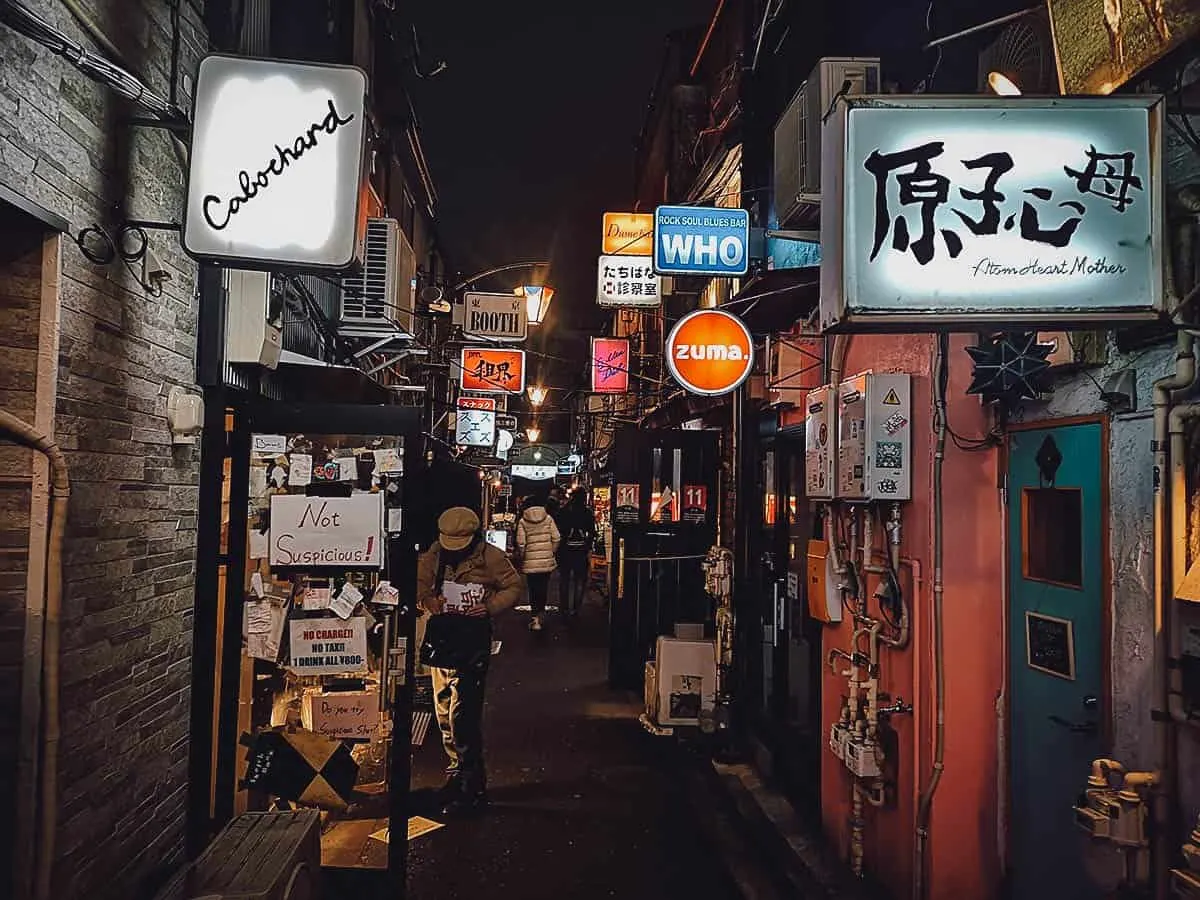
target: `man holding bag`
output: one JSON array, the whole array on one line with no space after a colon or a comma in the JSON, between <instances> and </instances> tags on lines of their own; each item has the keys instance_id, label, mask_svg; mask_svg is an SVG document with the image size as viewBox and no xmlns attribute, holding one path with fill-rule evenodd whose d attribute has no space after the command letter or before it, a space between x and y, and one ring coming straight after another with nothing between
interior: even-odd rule
<instances>
[{"instance_id":1,"label":"man holding bag","mask_svg":"<svg viewBox=\"0 0 1200 900\"><path fill-rule=\"evenodd\" d=\"M482 723L486 678L490 660L492 636L491 617L514 605L522 592L521 578L503 552L485 542L478 516L468 508L456 507L446 510L438 519L439 539L418 559L417 606L431 615L420 650L420 661L431 668L438 724L449 761L447 783L443 789L444 815L454 815L478 810L486 805L486 775L482 745Z\"/></svg>"}]
</instances>

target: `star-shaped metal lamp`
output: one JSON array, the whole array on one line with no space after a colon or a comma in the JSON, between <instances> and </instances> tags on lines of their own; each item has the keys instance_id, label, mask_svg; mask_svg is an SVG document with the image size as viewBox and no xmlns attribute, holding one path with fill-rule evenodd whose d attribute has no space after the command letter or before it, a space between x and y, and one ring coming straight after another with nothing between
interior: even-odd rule
<instances>
[{"instance_id":1,"label":"star-shaped metal lamp","mask_svg":"<svg viewBox=\"0 0 1200 900\"><path fill-rule=\"evenodd\" d=\"M1024 400L1032 400L1051 390L1048 372L1050 365L1047 359L1053 345L1038 343L1036 332L1001 334L989 343L966 348L975 364L972 381L966 392L980 395L989 402L1015 403Z\"/></svg>"}]
</instances>

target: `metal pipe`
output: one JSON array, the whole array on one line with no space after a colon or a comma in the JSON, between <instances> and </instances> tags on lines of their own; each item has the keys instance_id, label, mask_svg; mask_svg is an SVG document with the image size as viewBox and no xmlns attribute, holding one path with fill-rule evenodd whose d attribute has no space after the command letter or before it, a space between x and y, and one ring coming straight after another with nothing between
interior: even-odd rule
<instances>
[{"instance_id":1,"label":"metal pipe","mask_svg":"<svg viewBox=\"0 0 1200 900\"><path fill-rule=\"evenodd\" d=\"M933 468L933 616L935 725L934 754L930 779L920 799L916 820L916 837L913 900L924 900L926 879L926 853L933 800L944 770L945 742L945 675L943 610L944 606L943 535L944 518L943 473L946 450L947 418L945 383L948 377L948 335L942 334L937 337L939 349L935 391L937 414L936 445Z\"/></svg>"},{"instance_id":2,"label":"metal pipe","mask_svg":"<svg viewBox=\"0 0 1200 900\"><path fill-rule=\"evenodd\" d=\"M40 829L36 860L35 896L40 900L50 900L57 827L58 797L58 747L60 736L60 623L62 596L62 567L70 484L66 460L54 438L6 411L0 409L0 432L11 439L44 455L49 463L51 474L52 506L47 551L43 651L43 745L40 799L41 807Z\"/></svg>"},{"instance_id":3,"label":"metal pipe","mask_svg":"<svg viewBox=\"0 0 1200 900\"><path fill-rule=\"evenodd\" d=\"M864 823L863 794L859 781L855 777L852 787L852 794L850 852L850 866L854 877L861 879L864 875L864 852L863 829Z\"/></svg>"},{"instance_id":4,"label":"metal pipe","mask_svg":"<svg viewBox=\"0 0 1200 900\"><path fill-rule=\"evenodd\" d=\"M988 21L931 41L924 46L923 50L927 51L958 39L1000 26L1032 14L1040 13L1044 7L1035 6Z\"/></svg>"},{"instance_id":5,"label":"metal pipe","mask_svg":"<svg viewBox=\"0 0 1200 900\"><path fill-rule=\"evenodd\" d=\"M1173 540L1186 541L1186 532L1177 536L1173 534L1172 489L1162 483L1169 477L1171 408L1174 402L1174 392L1192 387L1196 381L1195 337L1182 330L1178 336L1174 374L1155 381L1153 396L1154 425L1155 565L1154 697L1152 708L1155 712L1156 767L1162 776L1162 782L1154 797L1153 883L1155 900L1166 900L1170 894L1170 865L1174 844L1174 804L1178 782L1175 725L1170 716L1170 660L1174 614L1175 566Z\"/></svg>"}]
</instances>

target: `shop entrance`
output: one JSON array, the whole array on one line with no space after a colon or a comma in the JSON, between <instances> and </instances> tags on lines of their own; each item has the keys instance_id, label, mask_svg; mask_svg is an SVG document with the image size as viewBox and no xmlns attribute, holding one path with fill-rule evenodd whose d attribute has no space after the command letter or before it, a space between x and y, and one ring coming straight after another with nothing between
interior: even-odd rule
<instances>
[{"instance_id":1,"label":"shop entrance","mask_svg":"<svg viewBox=\"0 0 1200 900\"><path fill-rule=\"evenodd\" d=\"M403 897L406 867L411 746L430 725L428 713L413 715L413 649L415 645L415 563L426 506L415 493L414 467L422 466L418 409L391 406L272 403L258 398L250 403L225 405L224 423L210 422L224 439L218 505L211 480L222 444L208 432L200 527L204 534L219 520L219 544L214 555L201 548L198 576L195 667L199 676L211 665L211 676L198 678L195 719L203 716L202 686L211 685L213 703L208 808L190 812L209 835L241 813L307 809L320 811L320 865L327 870L366 870L386 880L390 896ZM204 763L193 757L193 777Z\"/></svg>"},{"instance_id":2,"label":"shop entrance","mask_svg":"<svg viewBox=\"0 0 1200 900\"><path fill-rule=\"evenodd\" d=\"M1071 813L1092 760L1103 756L1106 701L1104 598L1107 594L1104 538L1105 428L1099 421L1012 432L1009 439L1008 506L1010 593L1009 600L1011 787L1011 896L1031 899L1064 897L1085 900L1100 896L1084 872L1084 841Z\"/></svg>"},{"instance_id":3,"label":"shop entrance","mask_svg":"<svg viewBox=\"0 0 1200 900\"><path fill-rule=\"evenodd\" d=\"M820 707L814 688L820 684L820 626L807 615L805 601L807 546L812 534L812 518L804 493L804 449L803 430L778 431L762 452L760 473L762 502L758 576L759 608L761 612L761 650L758 725L757 729L768 755L765 768L800 809L818 810Z\"/></svg>"}]
</instances>

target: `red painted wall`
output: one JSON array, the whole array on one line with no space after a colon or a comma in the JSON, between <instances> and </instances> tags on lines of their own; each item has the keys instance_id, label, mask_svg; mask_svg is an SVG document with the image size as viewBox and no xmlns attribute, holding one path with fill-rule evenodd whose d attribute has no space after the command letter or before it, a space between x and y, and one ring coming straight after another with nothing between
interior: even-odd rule
<instances>
[{"instance_id":1,"label":"red painted wall","mask_svg":"<svg viewBox=\"0 0 1200 900\"><path fill-rule=\"evenodd\" d=\"M943 474L944 500L945 770L934 801L929 840L928 895L931 900L990 900L998 895L1000 873L997 845L997 771L999 722L995 708L1003 678L1002 509L998 495L997 451L965 452L949 441ZM910 897L914 869L915 821L918 794L928 782L932 763L935 714L933 691L933 534L932 480L935 439L932 428L932 372L935 338L918 335L854 336L847 355L845 376L867 371L913 374L913 500L904 505L901 555L918 563L922 583L917 585L907 566L900 573L914 622L909 649L882 651L880 690L914 704L914 715L892 717L898 741L898 780L890 805L880 808L865 807L865 868L897 897ZM851 774L825 747L821 770L822 814L826 831L844 857L849 854ZM970 363L962 348L973 341L955 336L951 341L948 411L950 426L961 436L980 436L988 427L980 401L964 394L970 379ZM847 680L824 667L821 710L826 727L838 718ZM826 659L831 648L848 649L853 624L849 621L825 629L823 648ZM882 549L885 538L876 527L875 545ZM877 584L871 575L864 595L870 596Z\"/></svg>"}]
</instances>

